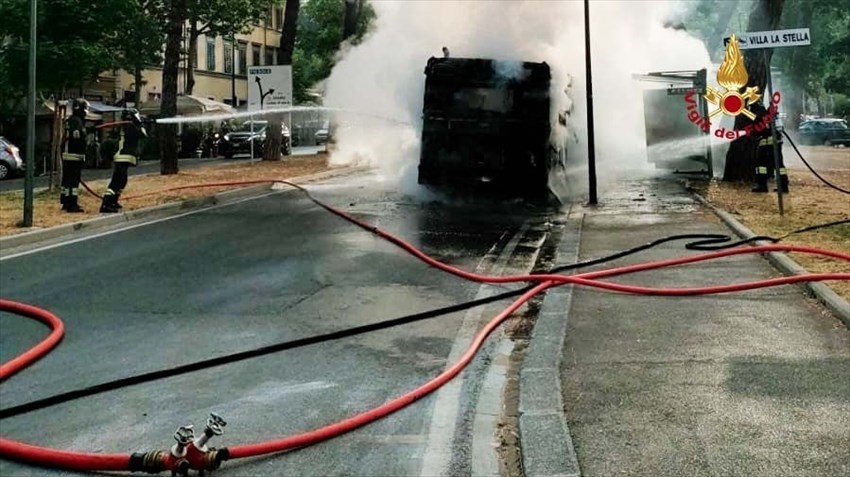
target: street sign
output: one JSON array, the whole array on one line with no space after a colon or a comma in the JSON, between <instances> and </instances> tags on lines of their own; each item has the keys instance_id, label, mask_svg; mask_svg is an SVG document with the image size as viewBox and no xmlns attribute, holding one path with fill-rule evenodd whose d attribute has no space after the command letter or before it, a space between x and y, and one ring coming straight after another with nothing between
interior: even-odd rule
<instances>
[{"instance_id":1,"label":"street sign","mask_svg":"<svg viewBox=\"0 0 850 477\"><path fill-rule=\"evenodd\" d=\"M666 89L668 95L685 95L692 91L696 94L704 94L705 92L704 88L686 87L670 87Z\"/></svg>"},{"instance_id":2,"label":"street sign","mask_svg":"<svg viewBox=\"0 0 850 477\"><path fill-rule=\"evenodd\" d=\"M248 66L248 111L256 111L289 107L293 106L292 95L292 65L271 65L267 66Z\"/></svg>"},{"instance_id":3,"label":"street sign","mask_svg":"<svg viewBox=\"0 0 850 477\"><path fill-rule=\"evenodd\" d=\"M743 33L737 36L740 50L774 48L783 47L806 46L811 45L809 28L792 29ZM724 37L724 48L728 45L730 37Z\"/></svg>"}]
</instances>

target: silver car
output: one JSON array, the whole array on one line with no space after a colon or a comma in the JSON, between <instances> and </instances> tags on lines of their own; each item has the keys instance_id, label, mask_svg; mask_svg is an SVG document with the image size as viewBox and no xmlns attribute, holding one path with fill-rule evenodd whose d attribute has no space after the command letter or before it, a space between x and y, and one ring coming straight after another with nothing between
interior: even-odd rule
<instances>
[{"instance_id":1,"label":"silver car","mask_svg":"<svg viewBox=\"0 0 850 477\"><path fill-rule=\"evenodd\" d=\"M20 151L18 147L14 145L5 138L0 135L0 180L7 179L24 170L24 164L20 155Z\"/></svg>"}]
</instances>

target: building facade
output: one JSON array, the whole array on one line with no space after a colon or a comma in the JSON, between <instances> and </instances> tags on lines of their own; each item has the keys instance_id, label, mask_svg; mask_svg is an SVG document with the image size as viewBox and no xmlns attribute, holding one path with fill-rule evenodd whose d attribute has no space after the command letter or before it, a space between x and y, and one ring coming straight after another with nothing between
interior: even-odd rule
<instances>
[{"instance_id":1,"label":"building facade","mask_svg":"<svg viewBox=\"0 0 850 477\"><path fill-rule=\"evenodd\" d=\"M189 59L187 53L181 56L178 78L178 95L187 92L187 65L190 60L195 65L193 95L233 105L233 84L235 88L236 107L247 103L247 66L276 64L283 22L283 7L274 6L269 12L266 19L254 25L250 33L236 35L235 39L203 35L198 36L195 58ZM108 103L135 104L135 80L132 72L119 71L102 73L96 83L91 84L83 91L87 99ZM162 99L162 66L144 69L141 96L141 103ZM184 51L189 40L187 24L184 39Z\"/></svg>"}]
</instances>

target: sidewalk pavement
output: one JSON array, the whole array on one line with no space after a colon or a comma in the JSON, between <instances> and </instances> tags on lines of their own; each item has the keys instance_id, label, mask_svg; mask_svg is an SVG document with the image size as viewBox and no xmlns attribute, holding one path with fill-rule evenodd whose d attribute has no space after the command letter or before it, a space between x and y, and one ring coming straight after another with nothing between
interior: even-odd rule
<instances>
[{"instance_id":1,"label":"sidewalk pavement","mask_svg":"<svg viewBox=\"0 0 850 477\"><path fill-rule=\"evenodd\" d=\"M561 406L564 418L548 421L557 437L560 420L565 426L554 452L544 452L539 442L526 442L528 426L521 422L525 475L642 476L749 476L850 476L850 332L836 317L805 296L800 286L788 286L704 297L655 297L620 294L581 287L560 289L545 298L537 326L566 329L561 355L551 360L559 371L549 381L560 384L561 395L549 400ZM688 233L732 233L707 209L701 207L675 179L644 179L624 183L617 194L607 194L601 206L583 211L578 260L603 256L669 235ZM780 275L760 255L746 255L615 278L616 282L654 287L690 287L756 280ZM597 268L671 258L700 252L685 251L682 243L669 243ZM534 403L523 402L523 378L529 375L524 363L521 380L520 407L531 411ZM574 242L561 245L565 264L576 247ZM536 327L532 343L539 337ZM546 414L539 409L530 415Z\"/></svg>"}]
</instances>

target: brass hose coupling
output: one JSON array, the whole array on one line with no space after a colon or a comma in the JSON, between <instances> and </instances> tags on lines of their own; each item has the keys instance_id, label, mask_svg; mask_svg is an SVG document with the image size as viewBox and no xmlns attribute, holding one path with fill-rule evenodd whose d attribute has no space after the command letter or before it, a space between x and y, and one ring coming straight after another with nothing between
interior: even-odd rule
<instances>
[{"instance_id":1,"label":"brass hose coupling","mask_svg":"<svg viewBox=\"0 0 850 477\"><path fill-rule=\"evenodd\" d=\"M176 442L169 451L153 451L145 453L135 453L130 456L129 470L135 472L158 473L164 471L171 471L172 477L181 476L188 476L190 470L197 470L199 475L203 477L206 471L211 471L219 468L224 460L228 460L230 456L227 448L218 449L206 447L207 443L211 437L223 434L223 428L227 423L218 415L212 412L202 435L196 438L192 425L179 427L173 436Z\"/></svg>"}]
</instances>

